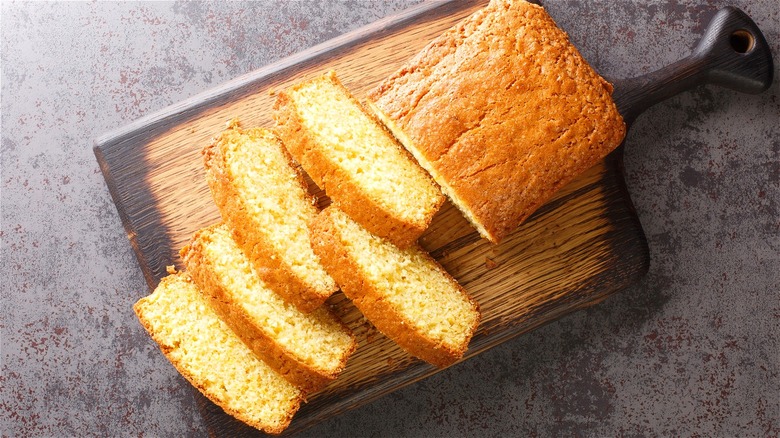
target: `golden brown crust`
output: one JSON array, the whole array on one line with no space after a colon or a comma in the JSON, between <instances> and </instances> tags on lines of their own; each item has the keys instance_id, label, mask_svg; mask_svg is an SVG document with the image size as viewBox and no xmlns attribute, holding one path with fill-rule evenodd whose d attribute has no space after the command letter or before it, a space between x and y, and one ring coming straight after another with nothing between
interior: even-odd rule
<instances>
[{"instance_id":1,"label":"golden brown crust","mask_svg":"<svg viewBox=\"0 0 780 438\"><path fill-rule=\"evenodd\" d=\"M352 345L344 353L337 367L329 370L317 369L303 362L298 355L279 344L258 326L257 322L247 313L242 304L231 299L222 280L211 267L211 261L204 255L204 246L209 241L212 230L219 224L197 231L189 244L182 248L181 255L189 273L211 306L220 317L253 352L288 381L299 388L306 394L317 391L338 377L345 367L349 357L356 348L356 342L350 329L340 321L336 315L326 308L317 310L326 314L333 324L337 324L352 336Z\"/></svg>"},{"instance_id":2,"label":"golden brown crust","mask_svg":"<svg viewBox=\"0 0 780 438\"><path fill-rule=\"evenodd\" d=\"M279 253L247 211L244 198L233 183L235 176L230 173L226 160L225 151L229 140L245 133L257 137L267 137L269 142L274 142L286 158L301 187L301 193L290 196L303 196L308 209L307 214L313 217L317 214L314 197L308 193L305 181L298 166L277 137L270 132L262 129L242 130L235 119L230 124L227 130L223 132L202 150L203 160L208 184L215 202L224 220L230 227L236 241L252 262L263 281L287 301L293 304L303 312L308 313L321 306L324 302L338 288L331 278L323 278L324 286L310 284L293 272L288 260Z\"/></svg>"},{"instance_id":3,"label":"golden brown crust","mask_svg":"<svg viewBox=\"0 0 780 438\"><path fill-rule=\"evenodd\" d=\"M383 294L371 281L361 275L362 268L349 254L344 245L350 243L342 241L341 234L334 224L331 215L333 208L329 207L322 211L311 223L312 247L322 260L323 264L340 286L342 291L374 326L408 353L438 367L446 367L460 359L468 347L467 341L458 350L432 339L413 329L413 326L406 317L387 301L383 299ZM440 269L469 301L478 312L478 306L446 271ZM471 338L479 323L479 317L470 329L467 339ZM428 257L434 264L438 265L432 258Z\"/></svg>"},{"instance_id":4,"label":"golden brown crust","mask_svg":"<svg viewBox=\"0 0 780 438\"><path fill-rule=\"evenodd\" d=\"M369 94L370 106L436 181L484 237L496 243L511 232L559 189L600 160L620 144L625 134L625 125L611 97L612 87L595 72L541 7L518 0L492 0L488 6L447 31Z\"/></svg>"},{"instance_id":5,"label":"golden brown crust","mask_svg":"<svg viewBox=\"0 0 780 438\"><path fill-rule=\"evenodd\" d=\"M290 93L304 86L305 82L278 93L274 106L275 130L295 159L299 162L320 188L324 189L334 204L372 233L388 239L398 246L403 248L415 243L419 237L428 227L433 216L444 201L444 197L440 196L432 207L429 215L419 222L411 222L392 214L367 193L356 176L335 166L322 152L310 132L302 126L296 103L291 97ZM331 71L324 76L325 80L330 80L346 94L354 104L361 108L374 122L377 118L364 110L362 104L353 97Z\"/></svg>"},{"instance_id":6,"label":"golden brown crust","mask_svg":"<svg viewBox=\"0 0 780 438\"><path fill-rule=\"evenodd\" d=\"M170 353L178 347L168 344L168 340L155 330L150 319L145 314L150 295L139 300L132 306L141 324L150 336L158 345L163 353L169 361L184 378L206 397L221 408L228 414L248 425L271 434L280 434L288 427L294 415L298 410L302 401L303 397L297 399L286 412L282 421L275 425L262 423L248 416L243 412L232 408L222 401L220 397L213 393L184 365ZM180 273L163 278L157 287L166 287L166 284L175 281L177 276L190 282L189 276L185 273Z\"/></svg>"}]
</instances>

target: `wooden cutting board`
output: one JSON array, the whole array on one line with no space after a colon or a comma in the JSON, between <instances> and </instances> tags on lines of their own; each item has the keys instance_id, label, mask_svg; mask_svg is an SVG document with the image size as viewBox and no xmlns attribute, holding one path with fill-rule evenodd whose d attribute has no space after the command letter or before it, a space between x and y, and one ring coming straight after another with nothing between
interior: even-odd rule
<instances>
[{"instance_id":1,"label":"wooden cutting board","mask_svg":"<svg viewBox=\"0 0 780 438\"><path fill-rule=\"evenodd\" d=\"M344 84L360 98L436 36L487 3L426 3L251 73L96 139L95 153L150 289L166 274L166 265L182 266L177 253L196 230L221 220L206 183L199 150L233 118L239 116L244 126L272 126L273 91L334 68ZM481 305L483 318L464 360L529 330L600 301L635 282L647 271L649 260L647 244L621 176L622 147L559 192L498 247L480 238L450 203L445 204L420 242L463 286ZM327 301L354 331L360 344L340 378L310 398L295 417L287 433L297 431L437 372L435 368L409 356L371 326L340 292ZM629 123L646 106L667 97L647 87L665 80L668 91L678 70L671 70L648 81L631 82L616 91L616 100ZM212 434L233 436L260 434L228 416L198 393L198 398L207 426ZM320 207L329 201L312 182L311 188L320 198Z\"/></svg>"}]
</instances>

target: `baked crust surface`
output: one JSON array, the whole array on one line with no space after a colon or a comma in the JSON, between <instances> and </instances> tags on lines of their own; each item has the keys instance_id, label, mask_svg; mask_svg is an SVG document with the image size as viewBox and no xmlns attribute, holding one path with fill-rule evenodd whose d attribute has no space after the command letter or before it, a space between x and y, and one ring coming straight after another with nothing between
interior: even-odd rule
<instances>
[{"instance_id":1,"label":"baked crust surface","mask_svg":"<svg viewBox=\"0 0 780 438\"><path fill-rule=\"evenodd\" d=\"M492 0L489 4L440 36L369 94L370 106L400 141L431 174L454 203L475 226L482 236L496 243L511 232L559 189L603 158L620 144L625 135L625 125L611 97L612 87L591 68L542 7L519 0Z\"/></svg>"}]
</instances>

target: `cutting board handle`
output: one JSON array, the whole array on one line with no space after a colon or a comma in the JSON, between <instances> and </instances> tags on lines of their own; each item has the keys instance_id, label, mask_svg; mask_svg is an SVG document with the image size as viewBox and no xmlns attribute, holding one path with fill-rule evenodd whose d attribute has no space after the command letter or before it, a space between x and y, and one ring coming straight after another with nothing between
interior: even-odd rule
<instances>
[{"instance_id":1,"label":"cutting board handle","mask_svg":"<svg viewBox=\"0 0 780 438\"><path fill-rule=\"evenodd\" d=\"M648 74L633 78L615 81L614 99L627 124L631 124L639 114L653 105L682 92L703 84L714 84L746 93L757 94L769 88L773 79L773 64L772 55L766 40L757 26L747 14L734 7L727 7L718 11L711 21L698 44L691 55L672 64Z\"/></svg>"}]
</instances>

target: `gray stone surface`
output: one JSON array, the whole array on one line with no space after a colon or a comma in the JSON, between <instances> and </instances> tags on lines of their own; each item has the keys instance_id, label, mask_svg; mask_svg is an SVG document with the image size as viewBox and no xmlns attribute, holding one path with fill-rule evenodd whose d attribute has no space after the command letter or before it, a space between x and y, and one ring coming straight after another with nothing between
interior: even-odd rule
<instances>
[{"instance_id":1,"label":"gray stone surface","mask_svg":"<svg viewBox=\"0 0 780 438\"><path fill-rule=\"evenodd\" d=\"M414 2L277 2L269 3L71 3L1 2L2 166L0 193L0 263L1 319L0 432L4 436L181 436L206 434L188 384L180 378L137 323L130 306L147 289L92 152L94 137L246 72L404 8ZM755 97L713 87L700 88L656 106L638 120L628 136L625 161L628 186L649 240L652 261L649 273L639 284L588 310L570 316L305 432L305 436L659 436L777 436L780 432L780 345L780 127L780 89L776 83L768 92ZM624 77L647 72L685 56L712 15L725 1L602 2L548 1L544 4L585 55L604 75ZM764 31L776 56L780 51L780 8L775 0L733 1L750 14Z\"/></svg>"}]
</instances>

